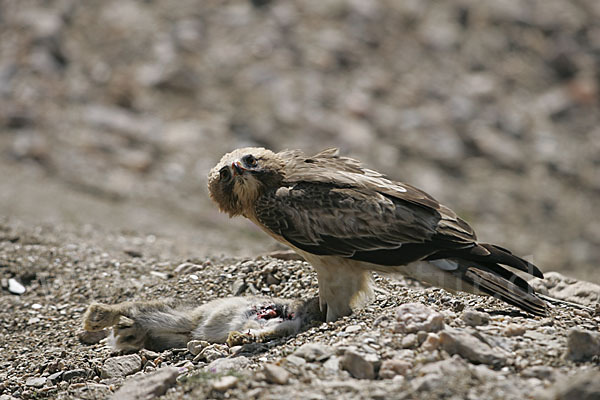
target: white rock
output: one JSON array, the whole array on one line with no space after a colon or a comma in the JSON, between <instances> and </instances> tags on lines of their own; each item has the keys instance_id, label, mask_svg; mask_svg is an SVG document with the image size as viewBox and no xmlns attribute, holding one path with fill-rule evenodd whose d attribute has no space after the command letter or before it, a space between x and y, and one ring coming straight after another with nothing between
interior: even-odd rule
<instances>
[{"instance_id":1,"label":"white rock","mask_svg":"<svg viewBox=\"0 0 600 400\"><path fill-rule=\"evenodd\" d=\"M317 361L321 361L326 359L331 356L334 352L333 348L329 346L317 343L308 343L303 345L297 350L292 354L298 357L304 358L307 362Z\"/></svg>"},{"instance_id":2,"label":"white rock","mask_svg":"<svg viewBox=\"0 0 600 400\"><path fill-rule=\"evenodd\" d=\"M47 380L47 378L43 377L35 377L27 379L27 380L25 384L27 386L36 388L40 388L44 386Z\"/></svg>"},{"instance_id":3,"label":"white rock","mask_svg":"<svg viewBox=\"0 0 600 400\"><path fill-rule=\"evenodd\" d=\"M478 326L488 324L490 320L490 317L488 313L481 312L470 309L466 309L461 316L461 318L467 326Z\"/></svg>"},{"instance_id":4,"label":"white rock","mask_svg":"<svg viewBox=\"0 0 600 400\"><path fill-rule=\"evenodd\" d=\"M205 367L205 370L212 373L224 373L230 371L238 371L247 367L250 363L249 359L244 356L240 356L233 358L220 358L213 361Z\"/></svg>"},{"instance_id":5,"label":"white rock","mask_svg":"<svg viewBox=\"0 0 600 400\"><path fill-rule=\"evenodd\" d=\"M600 333L587 331L578 329L571 329L568 334L567 345L567 350L564 358L576 361L589 361L595 356L600 356Z\"/></svg>"},{"instance_id":6,"label":"white rock","mask_svg":"<svg viewBox=\"0 0 600 400\"><path fill-rule=\"evenodd\" d=\"M282 367L272 364L265 364L263 368L263 372L267 381L275 384L284 385L288 383L290 376L289 372Z\"/></svg>"},{"instance_id":7,"label":"white rock","mask_svg":"<svg viewBox=\"0 0 600 400\"><path fill-rule=\"evenodd\" d=\"M10 278L9 280L8 278L8 291L11 293L19 295L20 295L26 292L26 288L14 278Z\"/></svg>"},{"instance_id":8,"label":"white rock","mask_svg":"<svg viewBox=\"0 0 600 400\"><path fill-rule=\"evenodd\" d=\"M411 363L405 360L393 359L391 360L384 360L379 371L379 377L383 379L389 379L393 378L398 375L406 375L411 368Z\"/></svg>"},{"instance_id":9,"label":"white rock","mask_svg":"<svg viewBox=\"0 0 600 400\"><path fill-rule=\"evenodd\" d=\"M397 308L396 313L396 318L398 322L396 326L396 332L413 333L420 331L432 332L436 332L444 328L444 319L442 314L427 307L420 303L406 303Z\"/></svg>"},{"instance_id":10,"label":"white rock","mask_svg":"<svg viewBox=\"0 0 600 400\"><path fill-rule=\"evenodd\" d=\"M375 379L375 372L373 364L365 359L364 357L359 354L352 351L346 351L341 361L341 365L343 369L348 371L354 378L361 379Z\"/></svg>"},{"instance_id":11,"label":"white rock","mask_svg":"<svg viewBox=\"0 0 600 400\"><path fill-rule=\"evenodd\" d=\"M212 388L215 390L220 392L224 392L236 386L239 380L238 378L234 376L228 375L229 376L224 376L214 382L213 381Z\"/></svg>"},{"instance_id":12,"label":"white rock","mask_svg":"<svg viewBox=\"0 0 600 400\"><path fill-rule=\"evenodd\" d=\"M440 338L440 343L443 349L450 354L457 354L470 361L476 363L480 363L497 366L504 365L507 359L507 355L503 351L496 347L492 348L491 346L465 330L447 328L439 334Z\"/></svg>"},{"instance_id":13,"label":"white rock","mask_svg":"<svg viewBox=\"0 0 600 400\"><path fill-rule=\"evenodd\" d=\"M125 381L122 387L113 394L112 399L117 400L135 400L150 399L161 396L171 387L175 385L179 373L177 367L165 367L149 373L132 377Z\"/></svg>"},{"instance_id":14,"label":"white rock","mask_svg":"<svg viewBox=\"0 0 600 400\"><path fill-rule=\"evenodd\" d=\"M189 352L193 355L198 355L202 350L210 345L209 342L201 340L192 340L187 343L187 348Z\"/></svg>"},{"instance_id":15,"label":"white rock","mask_svg":"<svg viewBox=\"0 0 600 400\"><path fill-rule=\"evenodd\" d=\"M113 357L106 360L100 370L102 378L111 378L122 377L130 375L141 370L142 366L142 361L140 355L135 354Z\"/></svg>"}]
</instances>

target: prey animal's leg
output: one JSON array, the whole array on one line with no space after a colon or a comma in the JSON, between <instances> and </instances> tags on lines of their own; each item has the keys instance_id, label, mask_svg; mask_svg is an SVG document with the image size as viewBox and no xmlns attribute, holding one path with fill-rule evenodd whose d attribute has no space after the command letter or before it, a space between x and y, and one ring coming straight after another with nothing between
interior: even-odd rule
<instances>
[{"instance_id":1,"label":"prey animal's leg","mask_svg":"<svg viewBox=\"0 0 600 400\"><path fill-rule=\"evenodd\" d=\"M83 328L87 331L98 331L116 325L122 312L120 305L110 305L98 303L92 303L87 309L83 317Z\"/></svg>"}]
</instances>

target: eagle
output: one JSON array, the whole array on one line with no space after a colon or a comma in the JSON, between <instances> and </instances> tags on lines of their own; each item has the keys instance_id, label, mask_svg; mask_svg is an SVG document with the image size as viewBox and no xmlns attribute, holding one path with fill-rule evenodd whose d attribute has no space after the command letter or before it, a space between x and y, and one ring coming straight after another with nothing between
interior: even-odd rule
<instances>
[{"instance_id":1,"label":"eagle","mask_svg":"<svg viewBox=\"0 0 600 400\"><path fill-rule=\"evenodd\" d=\"M317 273L320 306L329 322L350 314L353 309L365 304L373 293L370 271L401 274L453 292L462 291L495 297L534 315L546 315L547 303L538 296L529 283L506 266L540 278L544 275L536 266L497 245L478 242L474 231L469 224L425 192L408 184L393 180L374 170L366 168L357 160L339 155L338 149L328 149L309 157L299 150L287 150L276 153L267 148L240 148L225 155L208 174L209 195L221 211L232 217L241 215L250 220L278 241L290 247L311 264Z\"/></svg>"}]
</instances>

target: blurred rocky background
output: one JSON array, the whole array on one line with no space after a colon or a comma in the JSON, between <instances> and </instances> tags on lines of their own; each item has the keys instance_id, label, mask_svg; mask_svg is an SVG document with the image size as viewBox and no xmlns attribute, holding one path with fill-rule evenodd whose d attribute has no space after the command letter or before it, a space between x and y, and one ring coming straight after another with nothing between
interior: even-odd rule
<instances>
[{"instance_id":1,"label":"blurred rocky background","mask_svg":"<svg viewBox=\"0 0 600 400\"><path fill-rule=\"evenodd\" d=\"M448 2L421 0L306 0L300 1L132 0L70 1L0 0L0 215L28 223L87 225L175 237L181 248L199 256L255 254L274 248L271 240L248 222L221 216L207 198L206 175L222 154L236 147L254 145L275 149L300 148L309 153L333 146L396 179L409 182L428 191L473 224L482 240L495 242L526 256L547 271L553 270L600 283L600 120L598 93L600 78L600 3L596 0L460 0Z\"/></svg>"}]
</instances>

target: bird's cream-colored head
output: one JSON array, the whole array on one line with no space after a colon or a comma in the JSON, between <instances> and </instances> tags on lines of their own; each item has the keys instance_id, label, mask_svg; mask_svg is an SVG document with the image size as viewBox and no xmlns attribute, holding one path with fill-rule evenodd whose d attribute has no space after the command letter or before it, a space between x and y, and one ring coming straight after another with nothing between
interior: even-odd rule
<instances>
[{"instance_id":1,"label":"bird's cream-colored head","mask_svg":"<svg viewBox=\"0 0 600 400\"><path fill-rule=\"evenodd\" d=\"M275 187L282 179L283 160L276 153L263 148L241 148L223 156L217 165L208 174L208 188L210 197L218 206L220 211L228 213L230 217L241 215L249 216L253 214L254 203L265 190L271 187Z\"/></svg>"}]
</instances>

